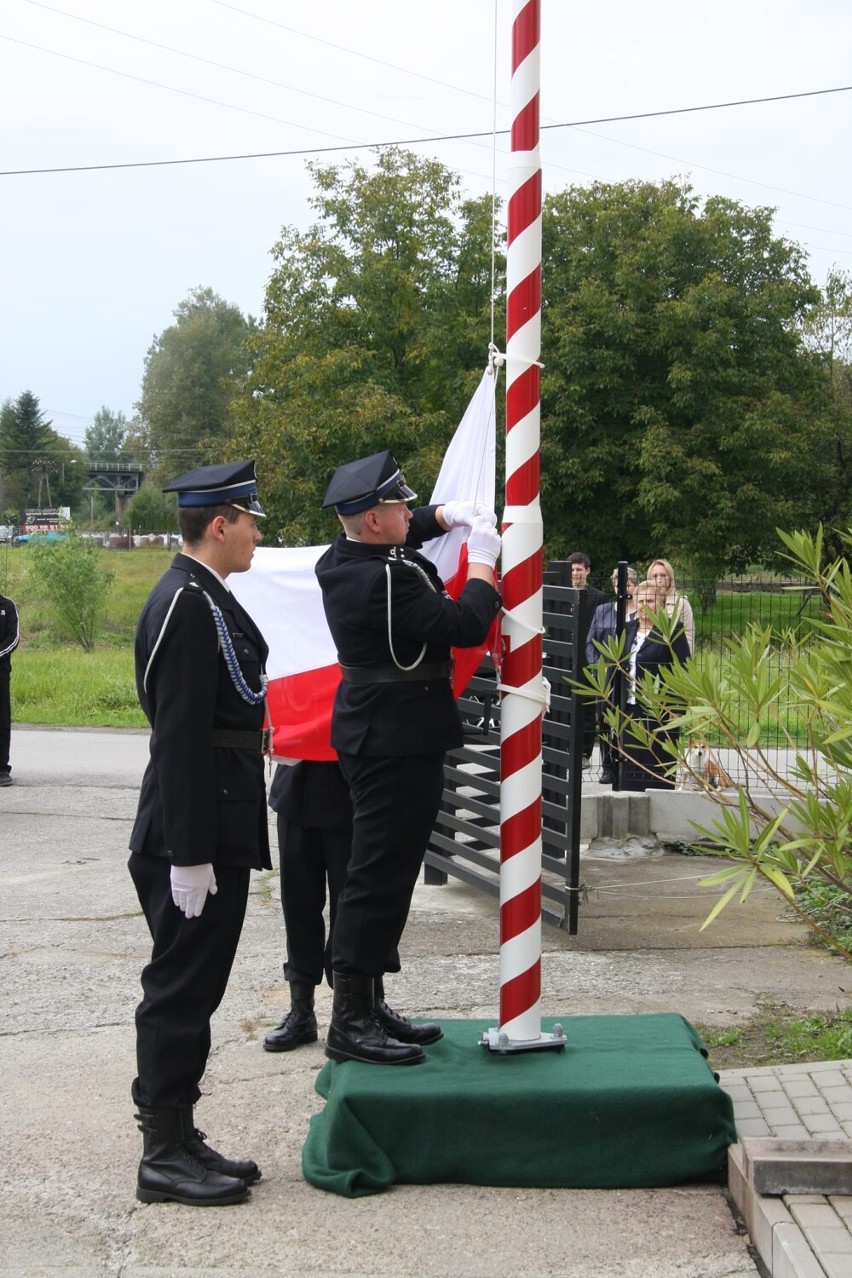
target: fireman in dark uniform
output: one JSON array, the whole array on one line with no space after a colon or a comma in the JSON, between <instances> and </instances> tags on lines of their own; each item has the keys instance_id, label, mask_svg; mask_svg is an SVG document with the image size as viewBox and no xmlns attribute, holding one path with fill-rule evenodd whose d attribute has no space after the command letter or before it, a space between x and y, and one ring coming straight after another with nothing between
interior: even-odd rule
<instances>
[{"instance_id":1,"label":"fireman in dark uniform","mask_svg":"<svg viewBox=\"0 0 852 1278\"><path fill-rule=\"evenodd\" d=\"M19 644L19 620L17 610L13 600L0 593L0 786L12 785L10 758L11 728L11 700L10 691L11 669L11 654Z\"/></svg>"},{"instance_id":2,"label":"fireman in dark uniform","mask_svg":"<svg viewBox=\"0 0 852 1278\"><path fill-rule=\"evenodd\" d=\"M337 761L304 761L279 765L269 790L269 805L277 814L281 898L286 938L285 979L290 989L290 1006L280 1023L266 1034L262 1046L269 1052L289 1051L318 1040L318 1025L315 1012L315 990L324 977L333 988L332 949L338 899L346 880L352 840L353 809L350 793ZM401 966L397 949L386 960L385 971L398 972ZM328 899L328 930L323 916Z\"/></svg>"},{"instance_id":3,"label":"fireman in dark uniform","mask_svg":"<svg viewBox=\"0 0 852 1278\"><path fill-rule=\"evenodd\" d=\"M265 1035L263 1047L270 1052L287 1051L318 1040L318 1027L314 1008L316 987L321 984L324 976L332 984L331 948L338 898L345 882L352 837L352 806L349 790L336 761L301 761L289 764L279 764L269 790L269 805L277 814L281 898L286 938L285 978L290 988L290 1007L278 1026ZM328 897L329 925L326 933L324 911Z\"/></svg>"},{"instance_id":4,"label":"fireman in dark uniform","mask_svg":"<svg viewBox=\"0 0 852 1278\"><path fill-rule=\"evenodd\" d=\"M138 1074L131 1087L145 1146L138 1174L137 1197L145 1202L171 1200L190 1205L223 1204L243 1200L260 1174L254 1161L226 1159L208 1146L194 1124L193 1112L210 1047L210 1020L224 995L245 915L251 869L270 868L263 758L267 646L261 634L227 587L229 573L247 571L260 536L256 518L264 513L258 502L253 461L196 469L163 489L177 493L184 548L149 595L137 625L135 660L138 697L152 728L149 763L144 776L130 846L129 869L153 939L152 959L142 971L143 998L136 1012Z\"/></svg>"},{"instance_id":5,"label":"fireman in dark uniform","mask_svg":"<svg viewBox=\"0 0 852 1278\"><path fill-rule=\"evenodd\" d=\"M331 739L352 795L354 811L352 845L347 879L338 901L333 940L334 1004L325 1053L334 1059L410 1065L425 1060L421 1046L442 1037L438 1025L413 1025L386 1006L381 980L404 929L416 880L440 804L445 751L462 743L462 727L450 680L450 647L473 647L483 642L502 604L492 578L501 543L494 514L460 501L410 511L407 504L415 498L390 450L340 467L329 485L323 506L335 508L344 528L315 568L343 676L334 704ZM468 525L468 579L457 603L447 596L434 565L416 549L456 525Z\"/></svg>"}]
</instances>

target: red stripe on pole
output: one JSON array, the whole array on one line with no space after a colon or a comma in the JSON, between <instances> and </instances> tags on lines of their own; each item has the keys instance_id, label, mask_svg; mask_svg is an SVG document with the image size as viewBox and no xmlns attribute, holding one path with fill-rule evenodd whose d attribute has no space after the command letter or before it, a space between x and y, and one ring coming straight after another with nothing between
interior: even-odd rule
<instances>
[{"instance_id":1,"label":"red stripe on pole","mask_svg":"<svg viewBox=\"0 0 852 1278\"><path fill-rule=\"evenodd\" d=\"M539 42L540 38L540 5L538 0L530 0L529 4L519 12L513 24L512 37L512 72L514 73Z\"/></svg>"},{"instance_id":2,"label":"red stripe on pole","mask_svg":"<svg viewBox=\"0 0 852 1278\"><path fill-rule=\"evenodd\" d=\"M538 169L510 198L508 206L508 244L512 243L516 237L535 221L541 213L542 205L542 173Z\"/></svg>"},{"instance_id":3,"label":"red stripe on pole","mask_svg":"<svg viewBox=\"0 0 852 1278\"><path fill-rule=\"evenodd\" d=\"M543 570L543 549L539 548L535 553L505 573L503 579L504 591L508 583L509 593L516 592L512 597L521 598L527 598L539 589L542 580Z\"/></svg>"},{"instance_id":4,"label":"red stripe on pole","mask_svg":"<svg viewBox=\"0 0 852 1278\"><path fill-rule=\"evenodd\" d=\"M504 755L503 775L507 777L512 775L528 764L538 756L540 749L540 738L536 730L536 722L534 719L530 724L511 736L507 742L507 749Z\"/></svg>"},{"instance_id":5,"label":"red stripe on pole","mask_svg":"<svg viewBox=\"0 0 852 1278\"><path fill-rule=\"evenodd\" d=\"M503 825L503 837L509 841L510 849L509 854L503 860L509 860L512 856L529 848L539 836L541 830L542 808L541 800L537 799L534 803L524 810L507 819ZM503 939L509 939L505 933L501 932Z\"/></svg>"},{"instance_id":6,"label":"red stripe on pole","mask_svg":"<svg viewBox=\"0 0 852 1278\"><path fill-rule=\"evenodd\" d=\"M501 934L508 939L516 936L525 931L535 923L541 912L541 899L540 880L501 906Z\"/></svg>"},{"instance_id":7,"label":"red stripe on pole","mask_svg":"<svg viewBox=\"0 0 852 1278\"><path fill-rule=\"evenodd\" d=\"M539 1000L541 992L541 963L540 958L529 969L503 984L500 993L500 1022L504 1024L528 1009Z\"/></svg>"},{"instance_id":8,"label":"red stripe on pole","mask_svg":"<svg viewBox=\"0 0 852 1278\"><path fill-rule=\"evenodd\" d=\"M518 376L507 389L507 429L511 430L540 404L540 370L534 363Z\"/></svg>"},{"instance_id":9,"label":"red stripe on pole","mask_svg":"<svg viewBox=\"0 0 852 1278\"><path fill-rule=\"evenodd\" d=\"M511 151L531 151L538 145L539 137L539 98L537 94L519 114L513 122L511 132Z\"/></svg>"},{"instance_id":10,"label":"red stripe on pole","mask_svg":"<svg viewBox=\"0 0 852 1278\"><path fill-rule=\"evenodd\" d=\"M541 269L537 269L519 282L509 295L507 303L507 321L513 333L517 332L523 325L538 314L541 308Z\"/></svg>"},{"instance_id":11,"label":"red stripe on pole","mask_svg":"<svg viewBox=\"0 0 852 1278\"><path fill-rule=\"evenodd\" d=\"M506 501L508 505L527 505L529 500L528 495L532 490L537 497L539 489L540 459L537 455L532 457L520 467L507 479L506 488Z\"/></svg>"}]
</instances>

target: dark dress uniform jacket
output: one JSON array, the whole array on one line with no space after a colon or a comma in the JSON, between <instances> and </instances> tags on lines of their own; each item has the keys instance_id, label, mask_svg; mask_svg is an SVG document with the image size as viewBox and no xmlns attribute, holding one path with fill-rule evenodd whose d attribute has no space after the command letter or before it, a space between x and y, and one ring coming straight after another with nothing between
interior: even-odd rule
<instances>
[{"instance_id":1,"label":"dark dress uniform jacket","mask_svg":"<svg viewBox=\"0 0 852 1278\"><path fill-rule=\"evenodd\" d=\"M395 665L388 633L389 590L393 651L402 667L415 663L425 642L422 664L449 660L451 646L472 647L484 641L502 602L498 593L487 581L468 580L458 601L449 599L434 565L415 549L445 531L435 519L435 507L421 507L414 511L405 547L354 542L341 533L315 566L328 622L341 665L382 668ZM410 681L366 683L341 682L337 690L332 721L331 744L342 753L374 757L439 753L462 744L461 722L449 678L414 679Z\"/></svg>"},{"instance_id":2,"label":"dark dress uniform jacket","mask_svg":"<svg viewBox=\"0 0 852 1278\"><path fill-rule=\"evenodd\" d=\"M245 868L270 868L263 758L259 747L265 704L253 706L240 697L225 663L207 594L220 608L245 679L252 691L258 691L268 647L252 620L218 578L197 560L179 553L146 600L137 628L135 653L137 692L143 709L152 726L150 760L144 776L130 846L133 852L168 858L176 865L213 864ZM258 750L213 745L214 729L258 733Z\"/></svg>"}]
</instances>

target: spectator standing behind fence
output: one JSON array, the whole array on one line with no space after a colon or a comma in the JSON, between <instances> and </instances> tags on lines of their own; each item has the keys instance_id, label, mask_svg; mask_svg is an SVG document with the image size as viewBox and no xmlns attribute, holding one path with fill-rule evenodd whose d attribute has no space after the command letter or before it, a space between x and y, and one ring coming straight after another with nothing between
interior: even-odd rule
<instances>
[{"instance_id":1,"label":"spectator standing behind fence","mask_svg":"<svg viewBox=\"0 0 852 1278\"><path fill-rule=\"evenodd\" d=\"M674 759L662 748L662 740L675 740L678 734L646 716L637 698L637 690L646 674L657 676L662 668L672 665L674 657L683 662L689 657L688 643L682 626L677 627L669 642L654 625L654 614L662 610L664 596L658 592L654 581L644 581L638 585L635 594L636 616L626 629L627 687L625 711L628 719L623 736L624 765L622 769L622 790L643 791L648 788L674 788L675 782L669 774ZM630 720L641 722L644 728L658 733L658 741L648 745L631 732Z\"/></svg>"},{"instance_id":2,"label":"spectator standing behind fence","mask_svg":"<svg viewBox=\"0 0 852 1278\"><path fill-rule=\"evenodd\" d=\"M599 605L594 611L586 638L585 661L588 666L595 665L601 655L596 643L603 644L616 634L617 614L617 602L608 601ZM603 703L596 702L597 713L596 724L601 757L601 770L599 778L600 784L612 784L615 778L614 773L615 763L609 729L603 715ZM635 616L634 596L638 581L638 575L635 569L628 567L626 585L627 603L625 619L629 623ZM616 567L612 575L612 590L617 593L618 585L618 571Z\"/></svg>"},{"instance_id":3,"label":"spectator standing behind fence","mask_svg":"<svg viewBox=\"0 0 852 1278\"><path fill-rule=\"evenodd\" d=\"M17 647L19 640L19 620L17 610L13 600L0 593L0 786L8 786L12 784L10 760L11 724L11 696L10 692L11 670L11 653Z\"/></svg>"},{"instance_id":4,"label":"spectator standing behind fence","mask_svg":"<svg viewBox=\"0 0 852 1278\"><path fill-rule=\"evenodd\" d=\"M581 651L585 652L587 637L594 613L599 606L607 602L606 593L587 583L591 570L591 561L587 554L577 551L570 554L567 561L571 568L572 587L583 591L581 618ZM582 708L582 752L584 769L590 765L596 732L597 708L595 702L586 702Z\"/></svg>"},{"instance_id":5,"label":"spectator standing behind fence","mask_svg":"<svg viewBox=\"0 0 852 1278\"><path fill-rule=\"evenodd\" d=\"M687 597L677 590L672 566L670 562L664 559L657 559L650 564L647 573L647 580L654 583L659 595L663 597L666 613L676 621L680 621L684 629L689 646L689 656L695 653L695 626L693 610Z\"/></svg>"}]
</instances>

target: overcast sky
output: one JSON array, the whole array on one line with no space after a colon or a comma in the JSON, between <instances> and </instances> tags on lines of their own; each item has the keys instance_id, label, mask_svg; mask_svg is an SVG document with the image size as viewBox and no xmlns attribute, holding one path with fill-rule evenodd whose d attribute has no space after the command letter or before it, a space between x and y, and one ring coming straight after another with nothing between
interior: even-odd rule
<instances>
[{"instance_id":1,"label":"overcast sky","mask_svg":"<svg viewBox=\"0 0 852 1278\"><path fill-rule=\"evenodd\" d=\"M456 169L470 193L492 191L492 142L430 142L430 136L492 130L497 27L497 128L510 123L510 0L316 0L311 4L270 0L63 0L4 0L0 12L0 171L171 160L421 139L413 148ZM286 223L304 228L313 221L305 154L283 158L0 177L1 324L0 401L31 389L57 431L77 443L101 405L132 417L148 348L191 288L207 285L248 314L261 315L272 246ZM852 83L852 3L848 0L645 0L611 0L606 6L542 0L542 123L560 123L836 88ZM545 190L602 180L688 178L699 194L723 193L746 204L777 207L776 232L805 246L817 284L833 264L852 272L852 92L542 132ZM505 195L507 139L499 137L496 188ZM321 158L369 162L369 152L339 152Z\"/></svg>"}]
</instances>

